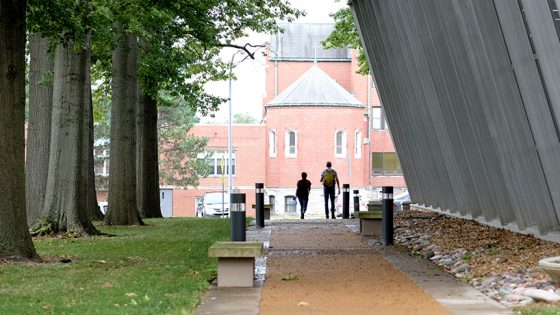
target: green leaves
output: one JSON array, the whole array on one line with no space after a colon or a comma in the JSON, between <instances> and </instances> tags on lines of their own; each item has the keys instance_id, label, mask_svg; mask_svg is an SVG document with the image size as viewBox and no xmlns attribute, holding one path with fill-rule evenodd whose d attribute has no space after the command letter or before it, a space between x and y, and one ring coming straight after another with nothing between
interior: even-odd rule
<instances>
[{"instance_id":1,"label":"green leaves","mask_svg":"<svg viewBox=\"0 0 560 315\"><path fill-rule=\"evenodd\" d=\"M343 8L332 14L330 16L334 18L335 22L335 28L331 34L321 43L325 49L342 48L346 47L358 49L358 54L357 58L358 62L358 69L357 73L364 75L367 75L369 71L367 60L353 19L351 9L349 8Z\"/></svg>"},{"instance_id":2,"label":"green leaves","mask_svg":"<svg viewBox=\"0 0 560 315\"><path fill-rule=\"evenodd\" d=\"M203 152L207 144L207 138L188 135L188 132L192 127L194 123L194 112L180 98L169 95L169 92L161 95L160 100L160 104L166 104L159 107L158 134L160 158L160 180L167 185L172 185L177 187L198 186L199 176L206 176L208 172L208 164L202 159L198 159L198 155Z\"/></svg>"}]
</instances>

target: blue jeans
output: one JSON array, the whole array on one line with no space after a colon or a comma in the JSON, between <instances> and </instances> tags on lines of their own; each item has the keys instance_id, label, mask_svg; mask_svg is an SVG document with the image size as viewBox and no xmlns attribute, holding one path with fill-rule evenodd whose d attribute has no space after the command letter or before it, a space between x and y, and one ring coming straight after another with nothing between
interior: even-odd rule
<instances>
[{"instance_id":1,"label":"blue jeans","mask_svg":"<svg viewBox=\"0 0 560 315\"><path fill-rule=\"evenodd\" d=\"M331 205L331 213L333 218L334 218L335 206L335 187L324 187L324 198L325 210L325 214L328 219L329 215L329 210L328 203L330 197Z\"/></svg>"},{"instance_id":2,"label":"blue jeans","mask_svg":"<svg viewBox=\"0 0 560 315\"><path fill-rule=\"evenodd\" d=\"M306 210L307 210L308 200L309 199L298 198L300 203L301 209L301 214L305 214Z\"/></svg>"}]
</instances>

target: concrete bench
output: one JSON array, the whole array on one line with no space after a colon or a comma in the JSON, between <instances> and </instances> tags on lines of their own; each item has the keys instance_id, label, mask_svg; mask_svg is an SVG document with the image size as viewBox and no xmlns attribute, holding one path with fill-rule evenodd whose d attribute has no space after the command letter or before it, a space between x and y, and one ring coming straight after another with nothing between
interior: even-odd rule
<instances>
[{"instance_id":1,"label":"concrete bench","mask_svg":"<svg viewBox=\"0 0 560 315\"><path fill-rule=\"evenodd\" d=\"M264 219L266 220L270 220L271 210L272 206L269 204L264 204ZM256 204L252 204L252 208L255 209L256 209Z\"/></svg>"},{"instance_id":2,"label":"concrete bench","mask_svg":"<svg viewBox=\"0 0 560 315\"><path fill-rule=\"evenodd\" d=\"M264 248L262 242L217 242L207 249L209 257L218 257L218 287L253 287L253 283L255 274L255 257L264 256Z\"/></svg>"},{"instance_id":3,"label":"concrete bench","mask_svg":"<svg viewBox=\"0 0 560 315\"><path fill-rule=\"evenodd\" d=\"M362 211L354 213L356 214L360 221L360 233L363 235L382 235L382 212L378 211Z\"/></svg>"}]
</instances>

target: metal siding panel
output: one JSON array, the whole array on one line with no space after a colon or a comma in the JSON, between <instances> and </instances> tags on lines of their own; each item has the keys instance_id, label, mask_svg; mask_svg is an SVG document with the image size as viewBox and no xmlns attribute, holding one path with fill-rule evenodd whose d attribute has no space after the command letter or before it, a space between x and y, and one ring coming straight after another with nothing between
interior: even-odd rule
<instances>
[{"instance_id":1,"label":"metal siding panel","mask_svg":"<svg viewBox=\"0 0 560 315\"><path fill-rule=\"evenodd\" d=\"M464 190L456 161L453 154L453 150L450 141L446 128L445 123L435 89L434 82L429 69L429 65L420 38L420 34L428 31L420 25L416 23L416 12L407 1L402 0L398 2L404 21L407 21L405 28L418 72L420 77L416 81L419 88L418 94L421 94L421 100L423 100L421 114L425 123L431 126L433 134L431 136L434 143L430 145L430 149L441 153L435 158L440 157L436 162L438 171L441 171L440 175L448 185L448 191L443 191L439 194L439 198L445 198L450 205L449 210L454 212L458 209L459 203L464 204L467 202L458 202L457 198L464 200Z\"/></svg>"},{"instance_id":2,"label":"metal siding panel","mask_svg":"<svg viewBox=\"0 0 560 315\"><path fill-rule=\"evenodd\" d=\"M551 223L550 228L554 229L558 228L558 211L560 203L560 170L557 166L560 156L560 146L557 132L542 79L534 57L529 38L518 3L505 0L495 0L496 11L498 15L514 71L526 112L542 164L551 197L556 210L544 208L534 209L540 221L546 220Z\"/></svg>"},{"instance_id":3,"label":"metal siding panel","mask_svg":"<svg viewBox=\"0 0 560 315\"><path fill-rule=\"evenodd\" d=\"M438 139L437 133L428 110L428 106L424 90L423 82L425 81L426 68L423 73L417 65L417 56L421 54L417 49L413 48L413 43L414 35L411 34L411 21L404 16L404 7L401 7L403 0L390 2L391 10L401 45L407 72L404 78L408 80L409 88L412 97L406 105L406 111L409 123L415 124L415 136L423 141L422 152L424 160L424 165L434 171L428 172L431 192L431 203L436 205L444 209L457 209L454 199L454 195L453 186L449 176Z\"/></svg>"},{"instance_id":4,"label":"metal siding panel","mask_svg":"<svg viewBox=\"0 0 560 315\"><path fill-rule=\"evenodd\" d=\"M497 218L499 203L508 201L507 198L497 198L505 192L499 189L505 184L499 168L499 162L496 151L491 138L481 105L480 97L474 83L474 76L466 55L469 49L479 49L479 47L472 47L463 39L464 25L460 24L461 17L457 15L452 4L449 0L437 0L437 5L445 30L448 47L459 87L456 91L463 103L452 103L458 115L464 119L464 129L468 129L468 132L463 132L463 141L467 142L469 158L472 164L471 170L476 181L476 188L477 197L480 201L481 207L476 213L472 213L473 217L483 214L488 221ZM507 220L511 221L512 218L505 218L501 216L502 221ZM471 28L477 24L471 23Z\"/></svg>"},{"instance_id":5,"label":"metal siding panel","mask_svg":"<svg viewBox=\"0 0 560 315\"><path fill-rule=\"evenodd\" d=\"M557 197L560 185L560 174L553 165L560 156L559 140L551 137L550 132L554 125L543 101L544 91L535 78L539 73L531 63L527 50L527 40L521 37L519 14L515 12L516 1L496 0L496 8L493 1L439 0L354 0L351 4L389 123L396 148L399 153L409 188L414 199L428 205L456 206L462 213L483 214L488 219L497 213L504 224L515 217L520 228L538 222L541 233L558 227L558 219L553 209L550 195ZM524 79L516 78L513 69L519 73L531 73ZM543 18L542 10L540 15L531 15L534 23ZM559 81L555 78L544 80L553 84ZM525 106L533 99L538 105ZM540 55L550 49L541 47ZM508 201L515 210L508 209ZM547 184L552 186L549 194Z\"/></svg>"},{"instance_id":6,"label":"metal siding panel","mask_svg":"<svg viewBox=\"0 0 560 315\"><path fill-rule=\"evenodd\" d=\"M372 40L364 39L364 44L369 50L374 51L370 60L379 91L382 96L383 106L386 112L393 139L402 164L404 173L407 179L407 183L412 196L415 201L422 202L423 199L422 186L418 179L417 172L417 167L412 161L412 155L409 149L408 141L403 134L406 127L401 124L399 119L393 119L398 116L398 96L390 87L396 78L387 69L385 57L387 56L383 43L382 34L376 30L376 40ZM363 20L366 28L374 30L379 28L379 20L374 18L368 18ZM376 16L373 10L373 6L364 9L368 16Z\"/></svg>"},{"instance_id":7,"label":"metal siding panel","mask_svg":"<svg viewBox=\"0 0 560 315\"><path fill-rule=\"evenodd\" d=\"M520 229L538 222L533 211L526 211L532 207L543 208L551 208L550 197L532 134L517 85L495 8L492 2L472 1L473 13L477 20L480 29L479 34L468 33L470 39L474 39L477 34L484 48L480 54L472 56L471 62L477 65L481 74L479 84L480 91L490 97L484 108L489 119L488 123L491 127L496 126L495 130L497 138L496 145L502 154L502 169L506 175L511 177L507 182L514 201L514 208ZM544 228L549 223L540 221L540 227ZM532 178L531 182L526 180Z\"/></svg>"},{"instance_id":8,"label":"metal siding panel","mask_svg":"<svg viewBox=\"0 0 560 315\"><path fill-rule=\"evenodd\" d=\"M476 145L468 117L464 100L452 56L449 50L445 27L442 23L438 8L435 1L421 1L419 12L424 14L427 25L428 31L423 40L431 44L428 60L440 102L442 106L447 128L461 175L466 194L466 202L465 209L459 209L462 214L469 213L478 216L481 208L476 175L476 167L477 157L470 149Z\"/></svg>"},{"instance_id":9,"label":"metal siding panel","mask_svg":"<svg viewBox=\"0 0 560 315\"><path fill-rule=\"evenodd\" d=\"M411 74L407 66L407 59L403 52L405 43L399 36L398 30L399 26L395 22L391 9L391 4L384 1L380 7L380 18L384 21L383 25L386 33L391 40L387 43L390 48L391 63L394 65L395 73L398 79L393 87L397 90L400 97L400 102L398 103L399 115L399 121L409 128L405 128L405 137L411 139L409 148L413 154L414 158L414 163L420 164L419 172L423 183L425 199L431 201L431 205L440 206L439 200L434 192L437 188L438 184L433 176L434 172L427 171L434 169L431 157L431 152L427 148L426 144L427 140L424 131L424 126L418 121L416 112L418 107L417 100L412 92L414 83L410 79Z\"/></svg>"},{"instance_id":10,"label":"metal siding panel","mask_svg":"<svg viewBox=\"0 0 560 315\"><path fill-rule=\"evenodd\" d=\"M527 17L527 23L530 29L539 62L540 62L545 85L547 87L556 121L560 121L560 90L557 83L560 82L560 43L550 8L547 0L523 0L525 10Z\"/></svg>"}]
</instances>

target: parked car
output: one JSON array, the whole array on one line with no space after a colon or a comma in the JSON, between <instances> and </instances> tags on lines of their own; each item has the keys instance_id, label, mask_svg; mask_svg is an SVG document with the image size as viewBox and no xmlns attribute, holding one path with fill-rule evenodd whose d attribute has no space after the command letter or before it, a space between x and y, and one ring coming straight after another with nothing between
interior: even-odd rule
<instances>
[{"instance_id":1,"label":"parked car","mask_svg":"<svg viewBox=\"0 0 560 315\"><path fill-rule=\"evenodd\" d=\"M400 195L395 197L394 196L394 201L393 205L394 211L399 211L403 210L402 203L405 202L409 202L411 201L409 193L404 193Z\"/></svg>"},{"instance_id":2,"label":"parked car","mask_svg":"<svg viewBox=\"0 0 560 315\"><path fill-rule=\"evenodd\" d=\"M229 205L228 194L220 192L208 192L204 194L203 199L202 208L203 206L202 215L204 217L223 217L221 216L228 217L229 215L229 210L230 206Z\"/></svg>"}]
</instances>

